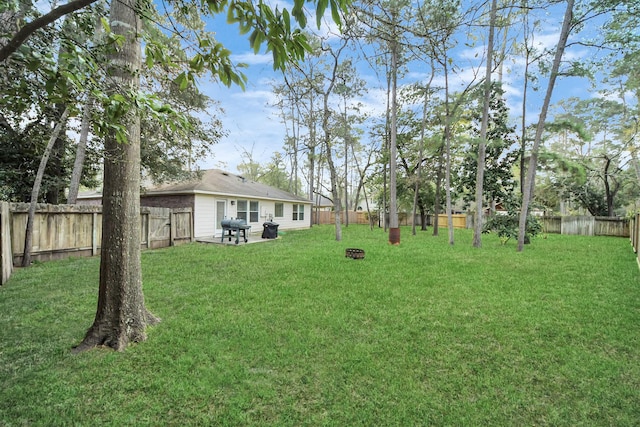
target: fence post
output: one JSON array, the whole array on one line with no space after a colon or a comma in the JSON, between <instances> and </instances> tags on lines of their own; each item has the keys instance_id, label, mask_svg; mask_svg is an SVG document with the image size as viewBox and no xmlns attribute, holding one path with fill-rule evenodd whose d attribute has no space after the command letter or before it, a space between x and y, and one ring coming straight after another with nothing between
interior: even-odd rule
<instances>
[{"instance_id":1,"label":"fence post","mask_svg":"<svg viewBox=\"0 0 640 427\"><path fill-rule=\"evenodd\" d=\"M640 214L637 214L633 217L632 222L633 227L631 229L631 243L633 246L633 250L638 253L638 232L640 229L640 222L638 221L640 218Z\"/></svg>"},{"instance_id":2,"label":"fence post","mask_svg":"<svg viewBox=\"0 0 640 427\"><path fill-rule=\"evenodd\" d=\"M151 243L151 209L149 209L149 210L146 214L146 235L147 249L148 249L152 248Z\"/></svg>"},{"instance_id":3,"label":"fence post","mask_svg":"<svg viewBox=\"0 0 640 427\"><path fill-rule=\"evenodd\" d=\"M91 239L92 243L92 256L93 256L97 255L97 251L98 245L97 241L98 239L98 232L97 228L98 220L98 213L93 211L92 216L92 235Z\"/></svg>"},{"instance_id":4,"label":"fence post","mask_svg":"<svg viewBox=\"0 0 640 427\"><path fill-rule=\"evenodd\" d=\"M176 232L176 223L175 214L173 210L171 210L169 215L170 227L170 246L174 246L175 244Z\"/></svg>"},{"instance_id":5,"label":"fence post","mask_svg":"<svg viewBox=\"0 0 640 427\"><path fill-rule=\"evenodd\" d=\"M0 285L6 283L11 275L13 267L13 258L11 240L11 223L9 206L9 202L0 202L0 280Z\"/></svg>"},{"instance_id":6,"label":"fence post","mask_svg":"<svg viewBox=\"0 0 640 427\"><path fill-rule=\"evenodd\" d=\"M194 242L195 241L194 230L194 218L193 209L191 208L189 208L189 217L190 237L190 242Z\"/></svg>"},{"instance_id":7,"label":"fence post","mask_svg":"<svg viewBox=\"0 0 640 427\"><path fill-rule=\"evenodd\" d=\"M638 249L638 244L640 237L640 214L636 214L634 223L635 223L634 231L633 232L635 236L635 240L636 246L635 245L636 253L636 258L639 268L640 266L640 252Z\"/></svg>"}]
</instances>

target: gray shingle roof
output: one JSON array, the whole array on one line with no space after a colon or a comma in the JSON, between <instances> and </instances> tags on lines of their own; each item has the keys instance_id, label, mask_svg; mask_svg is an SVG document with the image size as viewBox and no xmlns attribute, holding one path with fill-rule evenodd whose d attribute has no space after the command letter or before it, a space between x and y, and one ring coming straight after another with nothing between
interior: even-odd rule
<instances>
[{"instance_id":1,"label":"gray shingle roof","mask_svg":"<svg viewBox=\"0 0 640 427\"><path fill-rule=\"evenodd\" d=\"M201 178L188 181L163 185L147 189L144 193L146 195L189 194L193 194L197 193L263 199L310 203L312 202L303 197L297 196L283 190L250 180L238 175L227 172L217 169L203 171Z\"/></svg>"}]
</instances>

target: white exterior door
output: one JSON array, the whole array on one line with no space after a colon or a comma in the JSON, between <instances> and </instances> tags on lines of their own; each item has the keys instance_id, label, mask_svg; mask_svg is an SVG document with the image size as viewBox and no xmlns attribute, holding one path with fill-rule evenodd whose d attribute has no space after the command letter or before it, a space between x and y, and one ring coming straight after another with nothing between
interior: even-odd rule
<instances>
[{"instance_id":1,"label":"white exterior door","mask_svg":"<svg viewBox=\"0 0 640 427\"><path fill-rule=\"evenodd\" d=\"M211 237L215 235L216 229L216 211L215 213L216 205L216 199L212 196L196 195L194 205L194 227L195 237Z\"/></svg>"},{"instance_id":2,"label":"white exterior door","mask_svg":"<svg viewBox=\"0 0 640 427\"><path fill-rule=\"evenodd\" d=\"M221 221L226 218L227 213L226 208L227 205L226 200L216 200L216 217L215 228L216 226L215 233L217 235L221 235L222 233Z\"/></svg>"}]
</instances>

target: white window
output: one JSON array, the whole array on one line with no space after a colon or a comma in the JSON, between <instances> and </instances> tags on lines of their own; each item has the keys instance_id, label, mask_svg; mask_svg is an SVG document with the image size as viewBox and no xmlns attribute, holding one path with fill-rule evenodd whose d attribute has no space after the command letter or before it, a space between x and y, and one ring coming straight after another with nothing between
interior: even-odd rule
<instances>
[{"instance_id":1,"label":"white window","mask_svg":"<svg viewBox=\"0 0 640 427\"><path fill-rule=\"evenodd\" d=\"M237 218L242 219L248 222L259 222L259 202L257 201L237 200Z\"/></svg>"},{"instance_id":2,"label":"white window","mask_svg":"<svg viewBox=\"0 0 640 427\"><path fill-rule=\"evenodd\" d=\"M284 203L275 203L275 211L274 215L276 218L280 218L284 217Z\"/></svg>"},{"instance_id":3,"label":"white window","mask_svg":"<svg viewBox=\"0 0 640 427\"><path fill-rule=\"evenodd\" d=\"M304 220L304 205L300 204L293 204L293 220Z\"/></svg>"},{"instance_id":4,"label":"white window","mask_svg":"<svg viewBox=\"0 0 640 427\"><path fill-rule=\"evenodd\" d=\"M259 202L257 201L251 201L250 204L250 213L249 211L250 217L250 222L258 222L259 220Z\"/></svg>"},{"instance_id":5,"label":"white window","mask_svg":"<svg viewBox=\"0 0 640 427\"><path fill-rule=\"evenodd\" d=\"M248 214L247 205L247 201L245 200L238 200L237 203L237 216L236 214L237 219L242 219L246 221L247 221L247 212Z\"/></svg>"}]
</instances>

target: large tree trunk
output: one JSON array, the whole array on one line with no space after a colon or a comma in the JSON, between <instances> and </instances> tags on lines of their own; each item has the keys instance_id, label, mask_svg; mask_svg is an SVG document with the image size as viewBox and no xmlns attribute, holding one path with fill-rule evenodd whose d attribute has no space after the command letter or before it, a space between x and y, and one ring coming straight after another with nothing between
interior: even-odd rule
<instances>
[{"instance_id":1,"label":"large tree trunk","mask_svg":"<svg viewBox=\"0 0 640 427\"><path fill-rule=\"evenodd\" d=\"M533 197L535 186L535 178L539 148L541 142L548 110L563 54L565 49L571 27L571 23L573 15L573 10L574 0L568 0L563 23L554 59L544 100L537 125L535 137L532 147L524 193L523 196L519 221L518 240L518 252L522 251L524 248L526 229L526 224L530 202Z\"/></svg>"},{"instance_id":2,"label":"large tree trunk","mask_svg":"<svg viewBox=\"0 0 640 427\"><path fill-rule=\"evenodd\" d=\"M102 242L98 303L95 320L81 344L74 349L76 353L102 344L122 352L130 342L140 342L146 339L146 326L159 321L146 310L142 289L140 254L140 122L136 108L131 108L125 118L128 134L128 143L118 143L114 134L105 137ZM109 63L113 65L109 74L112 78L112 90L120 90L126 94L137 91L139 87L138 71L141 65L141 46L139 38L141 22L136 13L138 9L136 0L122 0L111 3L111 27L116 34L124 35L126 40L117 53L112 54Z\"/></svg>"},{"instance_id":3,"label":"large tree trunk","mask_svg":"<svg viewBox=\"0 0 640 427\"><path fill-rule=\"evenodd\" d=\"M476 211L474 223L474 228L473 247L479 247L483 245L481 240L483 224L483 190L486 150L487 134L491 96L491 75L493 63L493 49L497 4L496 0L492 0L491 7L488 42L486 70L484 86L483 109L479 142L478 147L477 173L476 180L476 191L475 195Z\"/></svg>"}]
</instances>

